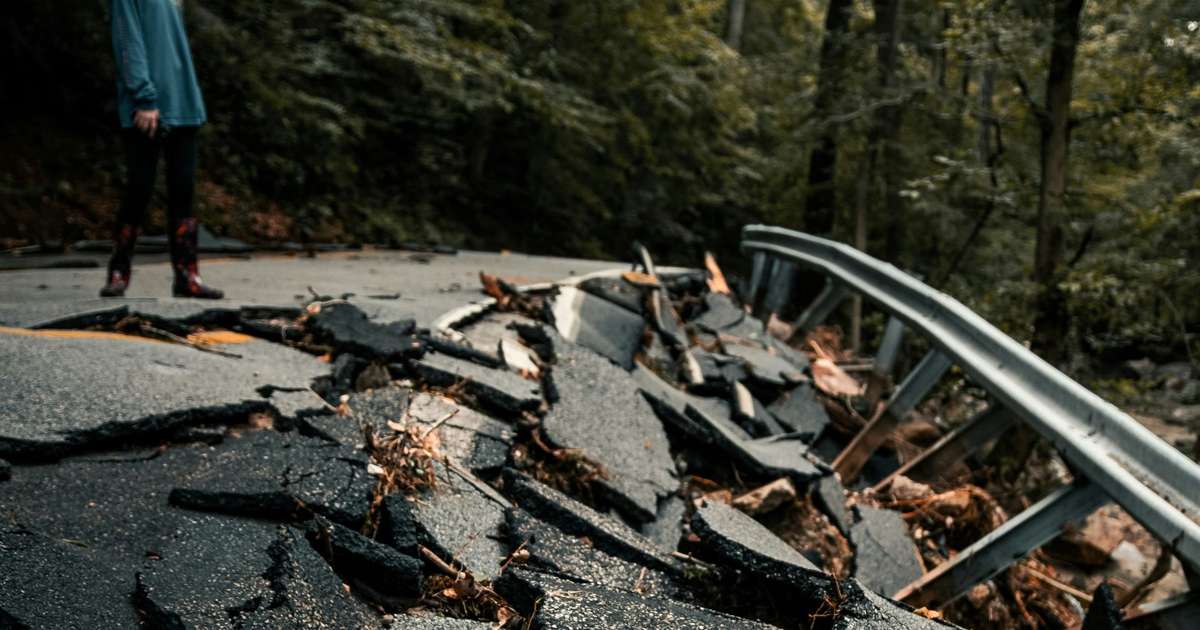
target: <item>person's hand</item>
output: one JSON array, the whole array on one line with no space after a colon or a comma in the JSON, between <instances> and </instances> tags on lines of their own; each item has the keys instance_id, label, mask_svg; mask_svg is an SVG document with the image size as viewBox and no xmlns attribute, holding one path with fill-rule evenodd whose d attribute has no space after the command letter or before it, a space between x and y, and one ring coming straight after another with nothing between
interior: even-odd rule
<instances>
[{"instance_id":1,"label":"person's hand","mask_svg":"<svg viewBox=\"0 0 1200 630\"><path fill-rule=\"evenodd\" d=\"M145 133L151 138L155 137L159 124L160 111L156 110L139 110L135 112L133 124L136 128Z\"/></svg>"}]
</instances>

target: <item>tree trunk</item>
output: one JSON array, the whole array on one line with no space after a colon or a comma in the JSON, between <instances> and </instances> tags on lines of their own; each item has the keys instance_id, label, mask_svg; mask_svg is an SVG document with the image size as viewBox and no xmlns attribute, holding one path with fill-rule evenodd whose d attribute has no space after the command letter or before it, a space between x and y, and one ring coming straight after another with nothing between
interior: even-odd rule
<instances>
[{"instance_id":1,"label":"tree trunk","mask_svg":"<svg viewBox=\"0 0 1200 630\"><path fill-rule=\"evenodd\" d=\"M728 13L726 34L725 41L730 48L740 51L741 46L746 8L748 0L729 0L728 5Z\"/></svg>"},{"instance_id":2,"label":"tree trunk","mask_svg":"<svg viewBox=\"0 0 1200 630\"><path fill-rule=\"evenodd\" d=\"M811 153L805 204L805 231L816 234L830 234L833 230L836 213L836 192L834 182L837 158L836 129L831 125L822 125L821 135ZM842 64L850 17L853 4L851 0L830 0L825 21L814 109L814 119L819 120L831 116L834 104L841 95Z\"/></svg>"},{"instance_id":3,"label":"tree trunk","mask_svg":"<svg viewBox=\"0 0 1200 630\"><path fill-rule=\"evenodd\" d=\"M1046 102L1044 114L1041 118L1041 182L1039 191L1036 244L1033 278L1039 287L1032 345L1034 350L1051 363L1061 363L1065 358L1065 340L1069 325L1064 294L1058 286L1062 254L1063 228L1066 218L1065 197L1070 129L1070 106L1075 60L1079 38L1079 22L1084 0L1055 0L1053 36L1046 87Z\"/></svg>"},{"instance_id":4,"label":"tree trunk","mask_svg":"<svg viewBox=\"0 0 1200 630\"><path fill-rule=\"evenodd\" d=\"M883 168L882 175L884 214L887 219L886 260L898 264L903 245L906 222L904 203L900 195L901 174L899 167L903 160L898 142L902 112L899 104L884 107L878 110L872 132L880 146ZM881 98L891 98L895 85L895 69L897 64L899 31L903 0L873 0L876 19L874 30L878 39L877 52L877 63L879 67L879 92Z\"/></svg>"}]
</instances>

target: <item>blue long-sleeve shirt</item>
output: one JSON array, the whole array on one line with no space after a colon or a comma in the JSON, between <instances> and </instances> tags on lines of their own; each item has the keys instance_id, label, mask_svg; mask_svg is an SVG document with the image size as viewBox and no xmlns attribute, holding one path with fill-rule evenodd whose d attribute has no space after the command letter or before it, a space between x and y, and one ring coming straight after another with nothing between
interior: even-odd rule
<instances>
[{"instance_id":1,"label":"blue long-sleeve shirt","mask_svg":"<svg viewBox=\"0 0 1200 630\"><path fill-rule=\"evenodd\" d=\"M160 110L160 120L173 127L200 126L207 120L202 94L196 76L179 4L183 0L111 0L112 35L117 69L118 111L122 127L132 127L135 110Z\"/></svg>"}]
</instances>

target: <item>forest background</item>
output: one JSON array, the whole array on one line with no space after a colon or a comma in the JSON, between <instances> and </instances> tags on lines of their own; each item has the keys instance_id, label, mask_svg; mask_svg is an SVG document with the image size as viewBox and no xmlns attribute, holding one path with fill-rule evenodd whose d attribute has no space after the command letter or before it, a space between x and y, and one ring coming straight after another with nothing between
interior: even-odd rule
<instances>
[{"instance_id":1,"label":"forest background","mask_svg":"<svg viewBox=\"0 0 1200 630\"><path fill-rule=\"evenodd\" d=\"M741 225L767 223L824 234L856 245L950 293L1061 366L1110 365L1147 355L1157 361L1191 361L1200 351L1200 19L1200 8L1186 0L958 0L277 0L186 0L186 19L211 121L202 137L199 213L216 233L246 240L366 243L430 241L471 248L624 259L636 238L665 262L695 265L704 249L735 261ZM107 1L9 2L0 12L0 238L4 247L107 237L123 177ZM868 332L882 320L868 314Z\"/></svg>"}]
</instances>

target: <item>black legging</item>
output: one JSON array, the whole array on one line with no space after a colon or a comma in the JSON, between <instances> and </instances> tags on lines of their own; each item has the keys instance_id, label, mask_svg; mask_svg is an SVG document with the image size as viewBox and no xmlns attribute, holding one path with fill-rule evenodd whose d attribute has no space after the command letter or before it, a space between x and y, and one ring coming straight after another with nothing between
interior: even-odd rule
<instances>
[{"instance_id":1,"label":"black legging","mask_svg":"<svg viewBox=\"0 0 1200 630\"><path fill-rule=\"evenodd\" d=\"M119 225L141 226L154 189L160 153L165 155L167 170L168 210L169 230L173 230L176 225L183 220L194 216L194 202L197 144L195 127L176 127L170 129L166 137L161 139L152 139L137 129L125 130L127 177L127 188L117 217Z\"/></svg>"}]
</instances>

